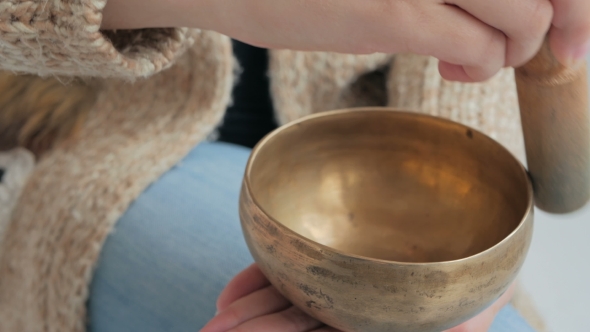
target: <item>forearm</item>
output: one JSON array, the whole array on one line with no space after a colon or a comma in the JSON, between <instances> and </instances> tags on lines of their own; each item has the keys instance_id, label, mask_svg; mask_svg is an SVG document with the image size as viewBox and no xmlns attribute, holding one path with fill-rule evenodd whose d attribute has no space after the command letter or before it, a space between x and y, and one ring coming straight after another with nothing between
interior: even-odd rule
<instances>
[{"instance_id":1,"label":"forearm","mask_svg":"<svg viewBox=\"0 0 590 332\"><path fill-rule=\"evenodd\" d=\"M109 0L103 11L103 17L101 28L105 30L155 28L187 27L191 28L214 29L216 20L219 20L220 6L221 1L211 0Z\"/></svg>"},{"instance_id":2,"label":"forearm","mask_svg":"<svg viewBox=\"0 0 590 332\"><path fill-rule=\"evenodd\" d=\"M216 31L249 44L268 48L360 54L375 53L411 53L432 56L440 60L439 70L445 79L471 82L487 80L504 67L517 67L529 61L538 51L549 30L553 51L560 61L566 63L582 58L590 47L590 24L589 20L590 5L588 0L497 0L492 3L486 0L447 0L443 6L439 0L410 1L398 0L365 1L361 0L240 0L108 0L103 16L102 29L131 29L169 27L185 27Z\"/></svg>"}]
</instances>

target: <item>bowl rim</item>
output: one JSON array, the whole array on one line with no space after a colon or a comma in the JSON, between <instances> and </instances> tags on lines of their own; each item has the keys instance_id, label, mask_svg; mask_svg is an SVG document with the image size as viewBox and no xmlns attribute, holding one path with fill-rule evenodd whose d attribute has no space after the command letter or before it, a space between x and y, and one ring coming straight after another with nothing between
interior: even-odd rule
<instances>
[{"instance_id":1,"label":"bowl rim","mask_svg":"<svg viewBox=\"0 0 590 332\"><path fill-rule=\"evenodd\" d=\"M254 204L266 217L270 221L285 234L312 245L341 256L374 263L391 264L406 266L419 266L424 267L442 264L446 265L459 263L478 258L496 250L511 240L524 226L528 222L533 224L534 206L534 194L532 182L530 175L525 167L511 151L488 135L476 129L455 121L441 117L416 112L401 108L383 107L355 107L314 113L297 119L277 128L268 134L256 144L252 150L247 162L244 174L243 182L250 198ZM500 148L515 162L525 179L527 198L527 204L525 212L518 224L513 231L496 244L485 250L469 256L453 260L433 262L404 262L374 258L345 252L320 243L304 236L292 230L274 218L260 205L253 193L250 182L250 175L252 167L257 155L268 142L283 132L302 123L324 117L361 112L385 113L417 118L424 118L448 124L480 134L483 138L489 140Z\"/></svg>"}]
</instances>

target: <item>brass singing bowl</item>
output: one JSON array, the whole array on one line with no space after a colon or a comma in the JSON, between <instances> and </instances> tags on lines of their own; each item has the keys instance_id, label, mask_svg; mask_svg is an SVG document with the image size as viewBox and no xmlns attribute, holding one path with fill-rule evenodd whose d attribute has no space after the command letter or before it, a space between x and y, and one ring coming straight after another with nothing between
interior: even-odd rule
<instances>
[{"instance_id":1,"label":"brass singing bowl","mask_svg":"<svg viewBox=\"0 0 590 332\"><path fill-rule=\"evenodd\" d=\"M273 285L295 305L322 322L344 331L381 332L439 332L457 325L477 315L502 295L516 277L528 251L533 229L533 190L525 168L510 152L486 135L457 123L429 116L387 109L355 109L316 114L280 128L267 136L254 149L247 166L240 199L240 216L246 241L255 260Z\"/></svg>"}]
</instances>

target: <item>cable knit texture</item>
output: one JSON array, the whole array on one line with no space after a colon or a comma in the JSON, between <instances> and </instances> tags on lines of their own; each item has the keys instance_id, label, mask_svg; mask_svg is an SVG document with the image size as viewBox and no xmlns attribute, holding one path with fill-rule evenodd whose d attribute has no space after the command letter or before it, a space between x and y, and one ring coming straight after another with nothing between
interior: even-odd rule
<instances>
[{"instance_id":1,"label":"cable knit texture","mask_svg":"<svg viewBox=\"0 0 590 332\"><path fill-rule=\"evenodd\" d=\"M278 119L280 123L284 124L310 114L328 110L358 106L367 106L373 104L369 98L363 98L379 89L372 90L357 94L357 98L350 98L352 83L358 80L363 74L374 71L390 62L392 57L387 55L379 54L358 56L333 53L301 52L282 50L273 52L270 59L271 88L275 107L278 111Z\"/></svg>"},{"instance_id":2,"label":"cable knit texture","mask_svg":"<svg viewBox=\"0 0 590 332\"><path fill-rule=\"evenodd\" d=\"M171 167L211 131L220 120L229 99L233 74L231 43L226 37L211 33L203 33L196 37L195 48L190 49L173 67L146 80L140 80L133 84L118 79L107 82L78 139L51 150L40 160L29 180L13 213L2 243L3 257L0 270L0 332L70 332L85 331L85 305L90 277L102 245L115 222L131 202L155 179Z\"/></svg>"},{"instance_id":3,"label":"cable knit texture","mask_svg":"<svg viewBox=\"0 0 590 332\"><path fill-rule=\"evenodd\" d=\"M60 142L44 153L33 168L33 157L23 152L0 155L0 164L8 164L8 185L0 185L0 225L4 233L0 246L0 332L81 332L85 330L86 306L89 282L102 245L115 223L133 200L150 184L185 156L188 151L211 133L220 120L230 100L235 65L229 39L216 33L182 29L151 29L134 31L100 32L99 28L104 0L68 0L24 1L8 0L0 3L0 67L7 71L60 76L91 76L101 80L96 102L88 112L77 136ZM309 114L338 108L364 106L390 106L445 117L475 127L495 138L522 159L523 149L513 73L507 69L488 82L473 85L445 82L437 73L435 59L410 55L395 56L380 54L358 56L328 53L285 51L272 51L270 59L271 88L278 119L284 124ZM9 160L17 155L26 164L24 172L18 176ZM51 110L43 110L48 118L57 119ZM63 98L68 98L67 89L57 89ZM58 112L61 117L72 110L64 109Z\"/></svg>"},{"instance_id":4,"label":"cable knit texture","mask_svg":"<svg viewBox=\"0 0 590 332\"><path fill-rule=\"evenodd\" d=\"M53 75L68 75L102 77L120 77L130 79L148 76L170 66L186 49L193 41L192 32L187 29L151 29L129 32L104 34L99 31L102 19L102 12L107 0L5 0L0 3L0 59L3 67L17 72L34 73L42 76ZM124 42L119 42L117 38L122 38Z\"/></svg>"}]
</instances>

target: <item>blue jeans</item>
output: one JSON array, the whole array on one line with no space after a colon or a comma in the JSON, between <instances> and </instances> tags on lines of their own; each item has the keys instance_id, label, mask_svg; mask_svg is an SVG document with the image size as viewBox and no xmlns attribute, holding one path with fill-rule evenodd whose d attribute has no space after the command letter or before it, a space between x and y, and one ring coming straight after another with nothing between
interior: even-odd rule
<instances>
[{"instance_id":1,"label":"blue jeans","mask_svg":"<svg viewBox=\"0 0 590 332\"><path fill-rule=\"evenodd\" d=\"M88 306L90 332L174 332L197 331L214 315L217 296L232 277L253 262L242 236L238 214L238 195L249 150L241 147L216 142L200 144L181 162L148 188L130 207L117 223L113 233L107 238L92 281ZM500 313L491 331L496 332L529 332L533 331L512 307L507 307Z\"/></svg>"}]
</instances>

